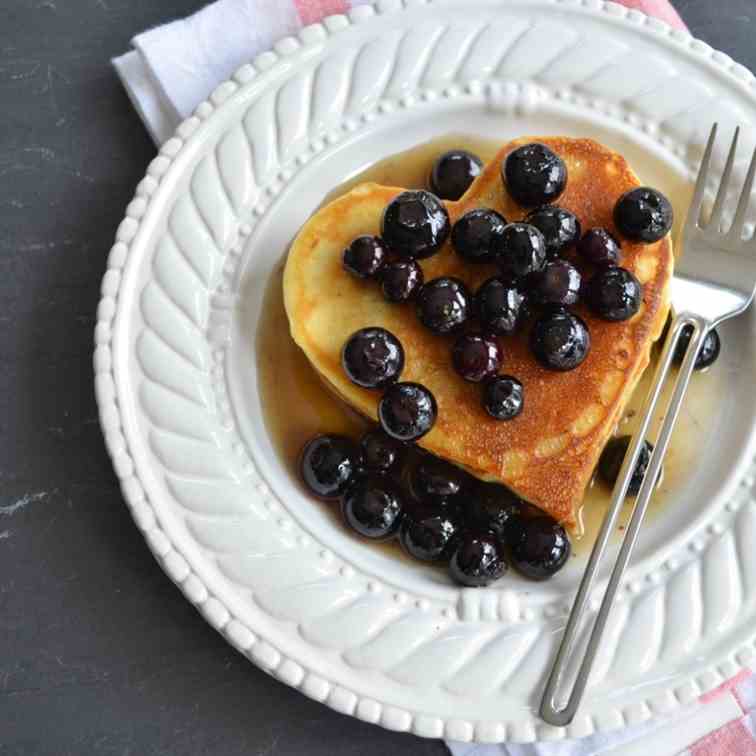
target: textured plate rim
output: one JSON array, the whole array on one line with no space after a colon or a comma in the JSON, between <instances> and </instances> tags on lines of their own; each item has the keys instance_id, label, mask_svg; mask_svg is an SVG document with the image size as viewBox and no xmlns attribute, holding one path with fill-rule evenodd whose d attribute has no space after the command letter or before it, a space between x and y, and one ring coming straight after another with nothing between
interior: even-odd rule
<instances>
[{"instance_id":1,"label":"textured plate rim","mask_svg":"<svg viewBox=\"0 0 756 756\"><path fill-rule=\"evenodd\" d=\"M297 36L283 39L275 47L239 69L232 78L220 85L177 129L176 134L163 145L142 180L119 228L109 256L97 313L94 360L96 394L103 433L123 494L136 522L162 568L206 618L234 646L264 670L332 708L387 727L420 735L466 741L492 742L505 740L512 722L484 723L431 717L366 698L308 672L239 622L219 599L211 595L164 530L157 523L152 503L148 499L130 453L129 441L123 435L111 352L112 324L119 310L118 299L123 270L141 222L163 177L183 150L186 141L232 94L258 74L286 63L286 58L367 17L424 4L428 0L390 0L374 6L362 6L347 16L332 16L301 30ZM703 64L725 75L733 83L747 86L753 99L756 79L746 68L687 33L638 12L603 0L551 0L555 4L599 15L608 14L617 22L645 31L668 45L682 45ZM754 659L754 636L747 644L730 652L725 662L710 665L669 689L663 708L666 712L691 701L693 696L708 692ZM609 716L591 717L590 732L600 732L635 723L618 707ZM552 739L566 736L565 728L552 728L531 717L530 737L519 736L518 740ZM660 709L658 699L646 701L640 708L638 721L649 718ZM522 734L522 716L517 730Z\"/></svg>"}]
</instances>

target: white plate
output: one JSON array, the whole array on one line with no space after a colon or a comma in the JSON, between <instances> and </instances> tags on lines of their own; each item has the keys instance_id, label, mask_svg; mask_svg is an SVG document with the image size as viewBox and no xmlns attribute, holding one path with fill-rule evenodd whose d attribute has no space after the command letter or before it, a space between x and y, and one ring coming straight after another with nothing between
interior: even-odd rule
<instances>
[{"instance_id":1,"label":"white plate","mask_svg":"<svg viewBox=\"0 0 756 756\"><path fill-rule=\"evenodd\" d=\"M753 318L746 316L726 327L722 373L726 380L690 478L656 521L648 524L580 714L567 729L546 727L535 714L541 686L582 565L578 564L543 586L508 577L489 590L459 590L442 574L392 559L349 536L298 490L273 452L259 408L254 343L263 290L290 239L329 189L377 159L443 133L463 131L505 139L530 132L593 136L624 153L648 182L671 194L680 211L711 120L746 126L740 163L754 145L756 85L748 71L706 45L637 12L594 0L447 0L429 3L393 0L305 28L241 69L196 110L153 160L118 231L103 284L96 333L95 370L102 427L130 509L161 565L215 628L262 669L335 709L393 729L465 741L517 741L585 735L641 721L693 699L733 674L752 658L756 631L756 520L750 452L755 420Z\"/></svg>"}]
</instances>

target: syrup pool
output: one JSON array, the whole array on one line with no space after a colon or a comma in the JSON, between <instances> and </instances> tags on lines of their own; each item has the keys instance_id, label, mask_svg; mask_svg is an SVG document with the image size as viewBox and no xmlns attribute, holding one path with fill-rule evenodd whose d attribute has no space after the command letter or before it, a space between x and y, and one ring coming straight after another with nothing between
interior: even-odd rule
<instances>
[{"instance_id":1,"label":"syrup pool","mask_svg":"<svg viewBox=\"0 0 756 756\"><path fill-rule=\"evenodd\" d=\"M282 283L283 261L269 281L256 340L261 400L267 428L274 446L293 476L298 476L298 457L303 446L313 436L323 433L339 433L358 438L371 424L348 407L325 387L305 356L289 336L289 326L283 303ZM663 477L650 503L644 526L649 526L681 487L705 447L716 409L716 397L723 388L718 362L707 372L694 375L665 460ZM464 135L450 135L423 144L380 161L337 187L324 200L324 204L345 193L358 184L367 181L407 188L424 188L433 162L438 155L449 149L464 147L488 162L500 148L499 141ZM589 554L609 502L611 489L595 479L587 490L580 510L578 523L571 533L574 554L581 555ZM617 431L618 435L631 434L635 429L653 374L657 351L655 347L651 364L640 381ZM628 501L618 521L618 531L623 530L629 518L631 505ZM654 439L664 415L658 415L653 423L650 439ZM669 385L664 395L668 397L671 390ZM392 545L392 550L399 554L400 550Z\"/></svg>"}]
</instances>

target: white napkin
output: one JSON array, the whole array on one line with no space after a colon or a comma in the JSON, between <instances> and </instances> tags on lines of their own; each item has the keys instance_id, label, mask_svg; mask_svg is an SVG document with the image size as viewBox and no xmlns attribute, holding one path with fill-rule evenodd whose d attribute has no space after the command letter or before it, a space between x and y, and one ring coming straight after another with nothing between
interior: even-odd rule
<instances>
[{"instance_id":1,"label":"white napkin","mask_svg":"<svg viewBox=\"0 0 756 756\"><path fill-rule=\"evenodd\" d=\"M348 12L351 7L368 4L369 0L218 0L193 15L141 33L132 40L133 50L112 61L134 105L156 143L160 145L170 137L175 129L216 86L229 77L242 65L273 46L282 37L296 33L302 26L320 19L325 15Z\"/></svg>"},{"instance_id":2,"label":"white napkin","mask_svg":"<svg viewBox=\"0 0 756 756\"><path fill-rule=\"evenodd\" d=\"M168 139L177 127L213 89L243 64L269 48L282 37L294 33L303 26L332 13L344 13L354 6L367 4L370 0L219 0L194 15L139 34L132 42L134 49L112 61L133 103L157 145ZM746 710L734 686L717 696L709 696L669 718L658 719L633 728L579 740L521 745L477 745L448 743L453 756L629 756L674 756L682 752L710 756L737 756L731 750L722 750L703 741L686 751L690 744L706 736L705 741L740 723ZM756 682L740 678L739 685L753 687L756 702ZM638 6L639 0L622 0L625 4ZM756 752L756 745L752 751L739 750L737 755Z\"/></svg>"}]
</instances>

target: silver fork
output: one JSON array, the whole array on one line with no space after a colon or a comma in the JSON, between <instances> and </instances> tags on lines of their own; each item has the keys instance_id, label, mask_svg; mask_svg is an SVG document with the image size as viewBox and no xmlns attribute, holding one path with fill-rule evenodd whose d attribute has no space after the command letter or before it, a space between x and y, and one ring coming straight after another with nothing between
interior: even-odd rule
<instances>
[{"instance_id":1,"label":"silver fork","mask_svg":"<svg viewBox=\"0 0 756 756\"><path fill-rule=\"evenodd\" d=\"M716 123L711 131L682 235L682 257L678 254L675 275L671 285L671 298L674 315L638 429L631 442L613 492L612 499L584 574L541 701L540 713L545 722L561 727L572 721L582 698L616 593L631 556L646 509L657 479L699 351L710 329L746 310L753 299L756 282L756 236L743 240L745 220L756 173L756 151L751 161L732 224L726 232L722 227L727 193L737 149L739 127L735 133L709 220L703 218L703 203L717 131ZM565 705L560 707L557 702L557 692L570 659L601 561L627 493L628 487L677 350L683 350L685 355L674 381L673 392L606 590L573 685ZM680 343L684 331L691 331L687 347Z\"/></svg>"}]
</instances>

